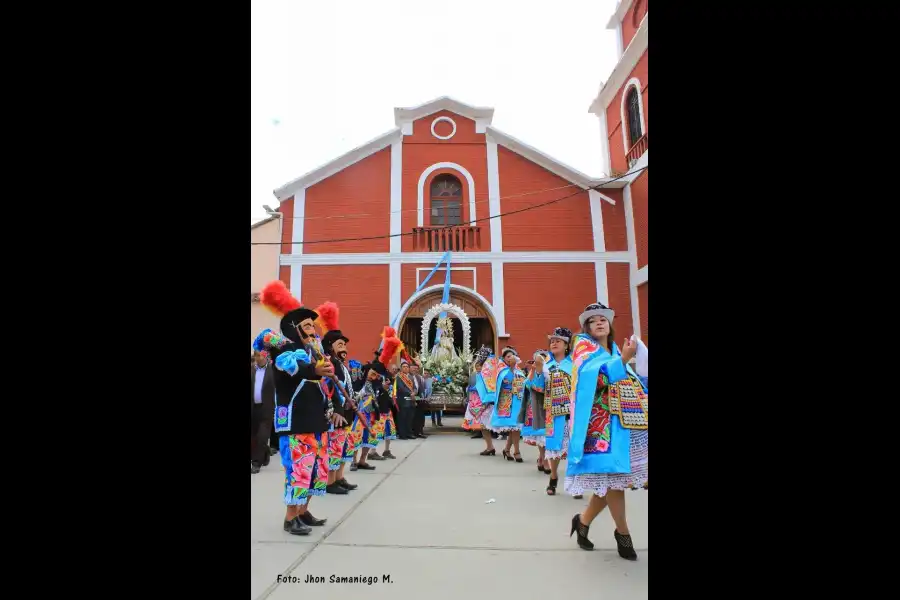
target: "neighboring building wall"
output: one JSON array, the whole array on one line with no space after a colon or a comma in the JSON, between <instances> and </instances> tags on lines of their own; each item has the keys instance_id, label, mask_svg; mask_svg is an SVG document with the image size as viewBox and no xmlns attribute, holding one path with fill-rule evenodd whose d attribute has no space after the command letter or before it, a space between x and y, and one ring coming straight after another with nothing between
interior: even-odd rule
<instances>
[{"instance_id":1,"label":"neighboring building wall","mask_svg":"<svg viewBox=\"0 0 900 600\"><path fill-rule=\"evenodd\" d=\"M251 243L270 242L275 242L275 245L251 245L251 267L250 280L251 294L260 292L263 286L279 277L279 249L278 243L279 219L273 219L263 223L259 226L251 227ZM278 320L273 314L258 303L251 301L250 312L250 334L251 342L263 330L267 328L278 330Z\"/></svg>"},{"instance_id":2,"label":"neighboring building wall","mask_svg":"<svg viewBox=\"0 0 900 600\"><path fill-rule=\"evenodd\" d=\"M555 327L564 326L576 332L580 331L578 317L588 303L595 302L596 290L595 272L593 263L506 263L504 269L506 323L510 338L504 342L513 346L521 353L520 357L527 361L535 350L548 348L547 336ZM626 275L629 267L623 263Z\"/></svg>"}]
</instances>

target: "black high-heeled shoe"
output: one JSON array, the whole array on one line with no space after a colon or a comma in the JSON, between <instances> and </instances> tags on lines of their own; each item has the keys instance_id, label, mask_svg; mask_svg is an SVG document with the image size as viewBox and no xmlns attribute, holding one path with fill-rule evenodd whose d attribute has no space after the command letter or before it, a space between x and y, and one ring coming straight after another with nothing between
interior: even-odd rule
<instances>
[{"instance_id":1,"label":"black high-heeled shoe","mask_svg":"<svg viewBox=\"0 0 900 600\"><path fill-rule=\"evenodd\" d=\"M589 540L587 536L589 532L589 526L582 523L580 519L580 514L576 514L572 519L572 528L570 533L570 537L575 533L577 533L577 542L579 547L584 550L590 551L594 549L594 544Z\"/></svg>"},{"instance_id":2,"label":"black high-heeled shoe","mask_svg":"<svg viewBox=\"0 0 900 600\"><path fill-rule=\"evenodd\" d=\"M503 457L507 460L509 461L513 461L514 460L511 455L509 451L510 450L504 449L502 452Z\"/></svg>"},{"instance_id":3,"label":"black high-heeled shoe","mask_svg":"<svg viewBox=\"0 0 900 600\"><path fill-rule=\"evenodd\" d=\"M515 453L514 456L515 456L514 460L518 463L522 463L523 461L523 460L520 453Z\"/></svg>"},{"instance_id":4,"label":"black high-heeled shoe","mask_svg":"<svg viewBox=\"0 0 900 600\"><path fill-rule=\"evenodd\" d=\"M616 530L614 530L614 535L617 545L619 555L624 559L632 561L637 561L637 555L634 549L632 540L630 535L622 535Z\"/></svg>"},{"instance_id":5,"label":"black high-heeled shoe","mask_svg":"<svg viewBox=\"0 0 900 600\"><path fill-rule=\"evenodd\" d=\"M493 456L496 454L496 450L493 448L489 449L487 449L481 452L480 455L485 456Z\"/></svg>"},{"instance_id":6,"label":"black high-heeled shoe","mask_svg":"<svg viewBox=\"0 0 900 600\"><path fill-rule=\"evenodd\" d=\"M547 495L552 496L556 495L556 491L558 482L558 478L551 478L547 487L546 490Z\"/></svg>"}]
</instances>

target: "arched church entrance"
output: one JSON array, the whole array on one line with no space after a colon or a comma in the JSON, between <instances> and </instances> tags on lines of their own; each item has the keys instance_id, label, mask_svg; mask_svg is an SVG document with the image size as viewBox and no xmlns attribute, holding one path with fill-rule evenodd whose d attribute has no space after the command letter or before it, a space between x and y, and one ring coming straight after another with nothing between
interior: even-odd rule
<instances>
[{"instance_id":1,"label":"arched church entrance","mask_svg":"<svg viewBox=\"0 0 900 600\"><path fill-rule=\"evenodd\" d=\"M470 322L471 332L471 348L473 352L484 344L497 351L496 327L490 313L479 299L459 289L451 289L449 302L458 306L465 312ZM421 330L425 314L433 306L442 302L443 290L437 289L422 296L415 301L401 318L399 327L400 339L408 349L421 353ZM463 350L463 331L459 319L453 318L454 344L458 352ZM437 318L430 323L428 340L433 345L436 332Z\"/></svg>"}]
</instances>

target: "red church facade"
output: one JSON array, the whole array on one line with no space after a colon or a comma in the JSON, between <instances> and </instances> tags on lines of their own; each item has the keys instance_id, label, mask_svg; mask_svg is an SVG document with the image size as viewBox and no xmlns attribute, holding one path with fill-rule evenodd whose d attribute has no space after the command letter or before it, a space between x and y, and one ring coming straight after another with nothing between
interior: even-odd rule
<instances>
[{"instance_id":1,"label":"red church facade","mask_svg":"<svg viewBox=\"0 0 900 600\"><path fill-rule=\"evenodd\" d=\"M648 272L648 148L649 100L648 85L648 0L620 0L606 28L616 30L619 57L617 64L588 111L598 116L600 125L604 160L603 171L614 177L629 172L634 173L623 180L628 182L622 189L623 208L626 218L627 248L629 255L629 270L631 309L636 318L635 329L644 342L648 344L648 301L649 295Z\"/></svg>"},{"instance_id":2,"label":"red church facade","mask_svg":"<svg viewBox=\"0 0 900 600\"><path fill-rule=\"evenodd\" d=\"M617 337L622 338L641 328L632 278L634 268L624 190L636 181L591 178L491 126L492 108L475 107L444 97L417 107L395 109L395 129L274 191L283 217L280 276L296 297L313 306L330 299L341 306L341 328L351 340L351 356L364 359L377 347L382 327L394 320L404 342L417 349L423 315L441 299L446 273L444 265L424 287L420 286L447 250L451 251L451 302L463 308L471 322L471 347L513 345L525 354L546 346L546 335L556 326L578 327L577 317L586 305L598 299L617 310ZM506 214L566 197L570 198L515 214Z\"/></svg>"}]
</instances>

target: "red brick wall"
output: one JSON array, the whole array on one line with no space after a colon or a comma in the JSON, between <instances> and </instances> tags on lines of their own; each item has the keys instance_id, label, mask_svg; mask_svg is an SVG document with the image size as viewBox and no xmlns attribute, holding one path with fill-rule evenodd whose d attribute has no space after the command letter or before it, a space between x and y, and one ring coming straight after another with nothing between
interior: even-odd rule
<instances>
[{"instance_id":1,"label":"red brick wall","mask_svg":"<svg viewBox=\"0 0 900 600\"><path fill-rule=\"evenodd\" d=\"M451 267L473 267L477 269L477 282L475 282L471 271L451 271L451 284L472 287L473 283L478 283L475 291L486 298L488 302L492 302L492 274L491 265L482 263L476 264L455 264L451 263ZM435 264L420 263L422 264L401 264L401 305L407 301L417 287L416 278L416 268L428 269L423 271L419 274L419 282L423 281ZM442 267L432 278L425 287L430 287L434 285L443 285L447 271Z\"/></svg>"},{"instance_id":2,"label":"red brick wall","mask_svg":"<svg viewBox=\"0 0 900 600\"><path fill-rule=\"evenodd\" d=\"M649 284L648 282L641 285L637 288L638 292L639 312L639 320L641 328L641 339L649 347L648 338L648 312Z\"/></svg>"},{"instance_id":3,"label":"red brick wall","mask_svg":"<svg viewBox=\"0 0 900 600\"><path fill-rule=\"evenodd\" d=\"M306 189L305 203L304 242L321 240L390 235L390 176L391 148L387 147ZM304 254L379 252L389 252L389 238L373 240L304 244ZM356 215L360 214L373 215L364 217L324 218L339 215Z\"/></svg>"},{"instance_id":4,"label":"red brick wall","mask_svg":"<svg viewBox=\"0 0 900 600\"><path fill-rule=\"evenodd\" d=\"M292 251L292 241L294 222L294 200L293 196L285 200L281 201L279 210L283 215L281 252L284 254L290 254Z\"/></svg>"},{"instance_id":5,"label":"red brick wall","mask_svg":"<svg viewBox=\"0 0 900 600\"><path fill-rule=\"evenodd\" d=\"M604 235L606 251L624 251L628 249L627 245L626 224L624 207L623 190L619 188L602 188L600 192L616 201L615 206L604 200L601 200L601 212L603 217Z\"/></svg>"},{"instance_id":6,"label":"red brick wall","mask_svg":"<svg viewBox=\"0 0 900 600\"><path fill-rule=\"evenodd\" d=\"M475 121L449 111L440 111L414 121L413 126L413 135L405 136L403 141L404 145L421 143L428 144L449 145L472 144L485 145L484 134L477 134ZM431 132L432 121L441 117L448 117L456 123L457 127L456 133L450 140L441 140L433 136ZM436 124L435 131L438 135L445 136L452 132L452 125L446 121Z\"/></svg>"},{"instance_id":7,"label":"red brick wall","mask_svg":"<svg viewBox=\"0 0 900 600\"><path fill-rule=\"evenodd\" d=\"M593 263L505 263L504 268L504 283L507 332L512 336L505 342L515 347L526 360L538 348L547 348L547 336L555 327L564 326L579 332L578 316L588 304L596 301L595 271Z\"/></svg>"},{"instance_id":8,"label":"red brick wall","mask_svg":"<svg viewBox=\"0 0 900 600\"><path fill-rule=\"evenodd\" d=\"M380 343L380 335L389 318L389 265L304 265L302 275L302 299L304 304L313 308L326 301L335 301L341 310L339 324L343 333L351 339L349 352L351 357L367 361Z\"/></svg>"},{"instance_id":9,"label":"red brick wall","mask_svg":"<svg viewBox=\"0 0 900 600\"><path fill-rule=\"evenodd\" d=\"M540 166L505 148L498 147L498 156L501 203L501 214L552 201L579 192L575 196L540 208L502 217L503 251L593 251L593 239L588 192L584 191ZM535 194L530 192L549 189L553 190Z\"/></svg>"},{"instance_id":10,"label":"red brick wall","mask_svg":"<svg viewBox=\"0 0 900 600\"><path fill-rule=\"evenodd\" d=\"M635 234L637 258L637 265L639 269L648 264L648 170L640 174L631 185L631 195L635 226Z\"/></svg>"},{"instance_id":11,"label":"red brick wall","mask_svg":"<svg viewBox=\"0 0 900 600\"><path fill-rule=\"evenodd\" d=\"M626 263L607 263L607 278L609 297L609 305L615 312L614 326L616 334L615 342L620 346L625 338L633 334L633 325L631 307L629 272L630 266Z\"/></svg>"}]
</instances>

